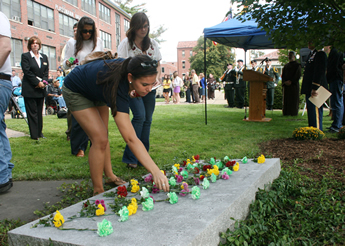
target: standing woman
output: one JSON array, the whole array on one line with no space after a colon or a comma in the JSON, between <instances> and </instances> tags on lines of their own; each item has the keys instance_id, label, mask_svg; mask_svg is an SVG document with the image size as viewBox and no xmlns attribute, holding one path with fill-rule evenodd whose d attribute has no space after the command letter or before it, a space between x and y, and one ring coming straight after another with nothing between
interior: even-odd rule
<instances>
[{"instance_id":1,"label":"standing woman","mask_svg":"<svg viewBox=\"0 0 345 246\"><path fill-rule=\"evenodd\" d=\"M180 103L180 88L182 84L182 80L179 76L178 78L178 73L176 70L173 74L174 79L173 84L173 89L174 97L176 101L173 103L178 104Z\"/></svg>"},{"instance_id":2,"label":"standing woman","mask_svg":"<svg viewBox=\"0 0 345 246\"><path fill-rule=\"evenodd\" d=\"M209 74L209 78L207 79L208 95L208 99L212 99L212 101L215 97L216 80L214 78L212 74Z\"/></svg>"},{"instance_id":3,"label":"standing woman","mask_svg":"<svg viewBox=\"0 0 345 246\"><path fill-rule=\"evenodd\" d=\"M28 47L29 52L22 54L21 59L21 64L24 75L22 82L22 94L24 98L27 115L28 122L30 133L31 138L38 141L38 138L44 138L42 133L43 125L43 120L42 115L44 99L46 92L45 88L46 84L43 82L48 80L49 65L47 56L38 52L41 48L41 40L37 36L33 36L29 39L27 49Z\"/></svg>"},{"instance_id":4,"label":"standing woman","mask_svg":"<svg viewBox=\"0 0 345 246\"><path fill-rule=\"evenodd\" d=\"M97 31L95 26L95 22L91 18L84 16L79 21L77 27L76 38L68 40L66 44L65 54L63 64L65 71L71 68L74 69L89 53L96 51L103 51L103 43L101 39L97 37ZM71 150L72 154L78 157L83 157L87 148L89 139L87 135L80 126L72 115L72 125L70 137ZM73 64L69 58L73 58L78 61Z\"/></svg>"},{"instance_id":5,"label":"standing woman","mask_svg":"<svg viewBox=\"0 0 345 246\"><path fill-rule=\"evenodd\" d=\"M169 96L170 88L171 80L170 80L168 75L166 74L164 75L163 84L163 95L165 99L165 103L168 104L169 104L170 101Z\"/></svg>"},{"instance_id":6,"label":"standing woman","mask_svg":"<svg viewBox=\"0 0 345 246\"><path fill-rule=\"evenodd\" d=\"M139 12L132 16L130 23L130 27L126 34L127 37L121 42L118 48L118 56L124 58L132 57L143 54L148 56L158 62L156 81L156 85L160 83L161 72L160 61L162 59L157 42L149 37L149 20L145 13ZM149 151L149 140L152 117L155 108L156 98L156 90L153 90L144 97L130 98L129 101L129 105L133 115L132 124L138 137L144 145L147 151ZM126 145L122 160L130 168L136 168L139 163L137 159L130 149L128 145Z\"/></svg>"},{"instance_id":7,"label":"standing woman","mask_svg":"<svg viewBox=\"0 0 345 246\"><path fill-rule=\"evenodd\" d=\"M199 75L201 92L200 93L201 99L202 101L200 102L205 102L206 95L205 97L206 89L206 84L205 77L203 73L200 73Z\"/></svg>"}]
</instances>

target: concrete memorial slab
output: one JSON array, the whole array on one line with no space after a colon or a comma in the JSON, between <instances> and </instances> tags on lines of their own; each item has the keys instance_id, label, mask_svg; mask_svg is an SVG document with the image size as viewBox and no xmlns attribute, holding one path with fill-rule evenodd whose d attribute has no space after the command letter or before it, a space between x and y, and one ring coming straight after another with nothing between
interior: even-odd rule
<instances>
[{"instance_id":1,"label":"concrete memorial slab","mask_svg":"<svg viewBox=\"0 0 345 246\"><path fill-rule=\"evenodd\" d=\"M202 189L200 199L194 201L190 195L183 197L179 196L178 203L172 205L168 202L156 202L152 211L143 212L140 205L136 214L129 217L128 221L122 222L118 221L120 217L114 214L108 206L105 215L112 214L107 216L74 219L65 223L62 228L91 229L97 229L97 223L105 219L111 222L114 230L109 236L101 237L94 231L60 230L54 227L44 227L40 225L36 228L30 228L39 221L37 220L8 232L9 245L57 245L61 246L80 245L148 245L152 246L159 245L218 245L220 240L219 233L234 225L234 221L229 218L243 219L248 215L249 206L253 201L258 188L263 188L279 176L281 168L279 159L268 159L262 164L255 163L250 159L247 164L240 164L239 172L233 172L228 180L219 179L206 190ZM66 221L82 209L83 201L60 211ZM101 194L89 199L91 201L102 199L109 204L113 202L113 198L105 197ZM162 192L153 195L155 200L167 199L166 193Z\"/></svg>"}]
</instances>

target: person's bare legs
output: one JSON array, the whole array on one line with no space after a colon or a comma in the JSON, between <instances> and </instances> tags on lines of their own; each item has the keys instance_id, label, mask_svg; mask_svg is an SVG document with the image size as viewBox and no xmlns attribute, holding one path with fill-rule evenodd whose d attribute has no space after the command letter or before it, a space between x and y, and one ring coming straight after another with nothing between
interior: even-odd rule
<instances>
[{"instance_id":1,"label":"person's bare legs","mask_svg":"<svg viewBox=\"0 0 345 246\"><path fill-rule=\"evenodd\" d=\"M93 183L94 190L94 194L98 194L104 192L103 185L103 170L108 178L115 178L110 174L109 165L111 170L110 155L110 151L108 137L108 124L109 114L109 110L107 106L101 107L95 107L82 110L78 111L72 111L72 113L78 122L89 137L92 143L89 153L88 157L90 169L91 178Z\"/></svg>"}]
</instances>

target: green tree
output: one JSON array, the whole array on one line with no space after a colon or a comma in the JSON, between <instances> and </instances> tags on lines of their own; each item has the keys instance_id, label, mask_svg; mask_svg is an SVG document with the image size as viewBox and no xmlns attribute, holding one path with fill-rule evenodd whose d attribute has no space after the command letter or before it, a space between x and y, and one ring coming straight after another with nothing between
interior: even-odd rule
<instances>
[{"instance_id":1,"label":"green tree","mask_svg":"<svg viewBox=\"0 0 345 246\"><path fill-rule=\"evenodd\" d=\"M308 41L312 41L319 48L325 45L333 45L344 51L345 49L345 5L344 0L267 0L262 4L260 0L232 0L232 2L237 2L244 6L242 13L251 13L248 15L241 15L238 19L254 19L266 32L271 34L272 40L276 45L284 45L291 49L306 47Z\"/></svg>"},{"instance_id":2,"label":"green tree","mask_svg":"<svg viewBox=\"0 0 345 246\"><path fill-rule=\"evenodd\" d=\"M207 39L206 42L206 73L209 74L213 74L217 81L223 74L226 69L226 63L234 63L235 59L235 54L231 52L231 48L220 44L214 45L211 40ZM192 51L196 53L190 59L191 69L195 69L197 74L204 71L204 37L199 37L196 47Z\"/></svg>"},{"instance_id":3,"label":"green tree","mask_svg":"<svg viewBox=\"0 0 345 246\"><path fill-rule=\"evenodd\" d=\"M146 3L138 4L133 6L129 6L132 4L133 0L124 0L126 1L120 0L115 0L115 1L120 7L122 9L128 13L132 15L133 15L138 12L142 12L146 13L148 12L145 8ZM160 38L163 33L168 29L163 26L162 24L161 26L159 26L157 30L150 30L150 38L154 39L156 41L160 44L161 43L166 41Z\"/></svg>"}]
</instances>

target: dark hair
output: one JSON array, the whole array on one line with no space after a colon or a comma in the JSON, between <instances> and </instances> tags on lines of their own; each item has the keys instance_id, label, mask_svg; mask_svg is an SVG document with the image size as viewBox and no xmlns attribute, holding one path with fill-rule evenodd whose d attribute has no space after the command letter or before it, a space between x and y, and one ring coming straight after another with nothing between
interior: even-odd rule
<instances>
[{"instance_id":1,"label":"dark hair","mask_svg":"<svg viewBox=\"0 0 345 246\"><path fill-rule=\"evenodd\" d=\"M33 37L29 37L31 38L29 39L27 47L30 52L31 50L31 45L35 42L33 41L37 41L37 44L39 44L39 51L41 48L41 40L36 36L31 36Z\"/></svg>"},{"instance_id":2,"label":"dark hair","mask_svg":"<svg viewBox=\"0 0 345 246\"><path fill-rule=\"evenodd\" d=\"M108 63L104 60L105 66L109 66L109 71L104 74L101 70L97 75L97 79L96 84L104 84L104 93L106 97L106 92L111 91L111 107L112 115L114 118L117 112L116 100L117 92L120 81L124 80L128 82L127 77L128 73L131 73L134 79L138 79L144 77L152 75L157 74L157 67L155 66L143 67L141 64L143 63L152 62L152 59L146 55L138 55L136 56L127 58L127 59L120 61L116 59Z\"/></svg>"},{"instance_id":3,"label":"dark hair","mask_svg":"<svg viewBox=\"0 0 345 246\"><path fill-rule=\"evenodd\" d=\"M79 21L77 25L76 41L75 48L75 54L73 55L77 56L78 52L83 49L83 41L84 41L82 33L83 29L85 25L91 25L93 28L93 32L90 38L93 42L93 48L91 52L96 48L97 42L97 33L95 25L95 22L91 18L84 16Z\"/></svg>"},{"instance_id":4,"label":"dark hair","mask_svg":"<svg viewBox=\"0 0 345 246\"><path fill-rule=\"evenodd\" d=\"M126 35L127 36L130 47L132 47L134 43L136 32L138 30L143 27L146 21L148 25L150 24L147 15L143 12L136 12L132 17L130 21L130 28L127 30ZM142 47L139 47L143 52L147 50L150 46L151 42L149 36L150 29L148 26L148 31L142 42Z\"/></svg>"},{"instance_id":5,"label":"dark hair","mask_svg":"<svg viewBox=\"0 0 345 246\"><path fill-rule=\"evenodd\" d=\"M77 22L73 25L73 29L76 28L77 28L78 22Z\"/></svg>"}]
</instances>

